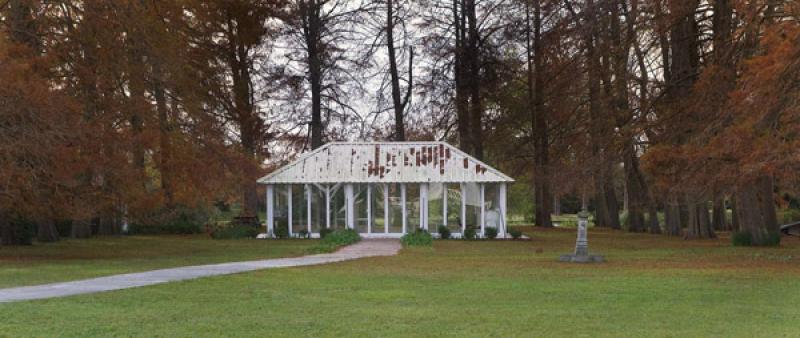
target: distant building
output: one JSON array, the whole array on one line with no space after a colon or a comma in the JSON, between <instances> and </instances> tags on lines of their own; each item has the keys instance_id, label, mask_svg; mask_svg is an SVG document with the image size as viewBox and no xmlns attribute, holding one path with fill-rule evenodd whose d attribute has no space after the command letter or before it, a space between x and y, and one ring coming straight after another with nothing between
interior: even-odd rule
<instances>
[{"instance_id":1,"label":"distant building","mask_svg":"<svg viewBox=\"0 0 800 338\"><path fill-rule=\"evenodd\" d=\"M353 228L365 237L398 237L419 227L436 234L440 225L447 226L458 238L467 226L473 226L481 236L486 227L497 227L502 237L506 232L506 198L507 184L513 182L512 178L444 142L333 142L301 156L295 161L258 180L260 184L266 184L267 217L266 224L268 236L273 236L277 227L285 227L293 237L303 230L316 238L321 228Z\"/></svg>"}]
</instances>

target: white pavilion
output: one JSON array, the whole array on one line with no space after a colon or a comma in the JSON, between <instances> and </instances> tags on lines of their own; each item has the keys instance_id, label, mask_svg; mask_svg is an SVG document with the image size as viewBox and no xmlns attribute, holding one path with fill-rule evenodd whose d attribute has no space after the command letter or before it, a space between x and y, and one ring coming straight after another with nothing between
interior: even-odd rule
<instances>
[{"instance_id":1,"label":"white pavilion","mask_svg":"<svg viewBox=\"0 0 800 338\"><path fill-rule=\"evenodd\" d=\"M318 237L321 228L348 228L357 230L363 237L392 238L422 228L436 235L441 226L447 227L454 237L460 237L467 227L474 227L479 236L484 236L486 227L496 227L501 238L506 235L506 200L507 184L513 182L512 178L444 142L332 142L301 156L293 162L276 170L257 181L266 186L266 237L273 237L276 227L285 227L291 236L297 236L302 232Z\"/></svg>"}]
</instances>

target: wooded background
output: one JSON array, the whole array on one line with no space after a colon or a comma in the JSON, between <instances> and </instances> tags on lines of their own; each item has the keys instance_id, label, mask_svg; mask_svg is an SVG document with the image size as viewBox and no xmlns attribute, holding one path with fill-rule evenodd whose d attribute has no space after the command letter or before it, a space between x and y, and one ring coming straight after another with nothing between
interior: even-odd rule
<instances>
[{"instance_id":1,"label":"wooded background","mask_svg":"<svg viewBox=\"0 0 800 338\"><path fill-rule=\"evenodd\" d=\"M35 225L38 241L58 241L57 223L69 222L73 238L100 235L119 234L122 222L158 222L182 210L210 208L218 202L242 204L244 214L255 214L260 200L255 179L301 152L335 140L445 140L511 174L530 195L537 226L552 226L551 217L562 198L582 199L594 212L598 226L697 238L715 237L715 230L734 230L749 234L754 244L767 244L778 231L777 207L785 208L797 193L798 133L800 110L800 6L796 1L766 0L373 0L185 0L165 1L143 0L0 0L0 236L3 244L23 244L25 230ZM733 209L733 222L726 222L726 209Z\"/></svg>"}]
</instances>

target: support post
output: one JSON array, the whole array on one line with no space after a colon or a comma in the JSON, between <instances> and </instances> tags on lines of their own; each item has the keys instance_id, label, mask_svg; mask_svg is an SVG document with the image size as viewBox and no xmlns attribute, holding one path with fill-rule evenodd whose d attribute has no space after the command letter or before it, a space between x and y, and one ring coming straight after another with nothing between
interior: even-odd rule
<instances>
[{"instance_id":1,"label":"support post","mask_svg":"<svg viewBox=\"0 0 800 338\"><path fill-rule=\"evenodd\" d=\"M311 186L307 184L305 186L306 193L307 215L307 232L310 237L312 227L311 226L311 220L312 216L311 205L312 195Z\"/></svg>"},{"instance_id":2,"label":"support post","mask_svg":"<svg viewBox=\"0 0 800 338\"><path fill-rule=\"evenodd\" d=\"M447 207L448 209L447 200L448 196L447 183L442 183L443 187L443 208L442 213L443 211L443 218L442 223L446 228L448 225L448 220Z\"/></svg>"},{"instance_id":3,"label":"support post","mask_svg":"<svg viewBox=\"0 0 800 338\"><path fill-rule=\"evenodd\" d=\"M428 217L427 213L428 201L428 183L421 183L419 187L420 192L419 211L419 215L420 219L419 223L421 228L428 230Z\"/></svg>"},{"instance_id":4,"label":"support post","mask_svg":"<svg viewBox=\"0 0 800 338\"><path fill-rule=\"evenodd\" d=\"M367 234L371 234L372 217L371 206L371 196L372 186L371 184L367 184Z\"/></svg>"},{"instance_id":5,"label":"support post","mask_svg":"<svg viewBox=\"0 0 800 338\"><path fill-rule=\"evenodd\" d=\"M330 228L330 186L329 184L325 186L326 188L325 194L326 206L326 228Z\"/></svg>"},{"instance_id":6,"label":"support post","mask_svg":"<svg viewBox=\"0 0 800 338\"><path fill-rule=\"evenodd\" d=\"M293 221L292 208L292 185L288 183L287 188L287 216L288 232L290 237L292 236L293 232L292 225Z\"/></svg>"},{"instance_id":7,"label":"support post","mask_svg":"<svg viewBox=\"0 0 800 338\"><path fill-rule=\"evenodd\" d=\"M480 186L480 219L481 237L485 237L485 184L481 183Z\"/></svg>"},{"instance_id":8,"label":"support post","mask_svg":"<svg viewBox=\"0 0 800 338\"><path fill-rule=\"evenodd\" d=\"M353 230L355 226L354 221L354 207L353 184L347 183L344 187L346 206L346 227Z\"/></svg>"},{"instance_id":9,"label":"support post","mask_svg":"<svg viewBox=\"0 0 800 338\"><path fill-rule=\"evenodd\" d=\"M389 213L390 209L389 202L389 188L388 184L383 184L383 188L384 208L384 233L389 233Z\"/></svg>"},{"instance_id":10,"label":"support post","mask_svg":"<svg viewBox=\"0 0 800 338\"><path fill-rule=\"evenodd\" d=\"M402 222L402 233L405 234L407 233L407 220L406 199L406 184L402 182L400 186L401 190L401 206L402 214L401 212Z\"/></svg>"},{"instance_id":11,"label":"support post","mask_svg":"<svg viewBox=\"0 0 800 338\"><path fill-rule=\"evenodd\" d=\"M460 184L461 198L461 217L460 217L462 232L462 236L464 235L466 228L466 186L465 182Z\"/></svg>"},{"instance_id":12,"label":"support post","mask_svg":"<svg viewBox=\"0 0 800 338\"><path fill-rule=\"evenodd\" d=\"M274 213L273 209L274 195L274 186L270 184L266 188L266 208L267 236L272 238L274 226Z\"/></svg>"},{"instance_id":13,"label":"support post","mask_svg":"<svg viewBox=\"0 0 800 338\"><path fill-rule=\"evenodd\" d=\"M501 183L499 187L499 203L501 221L500 223L502 227L501 232L503 238L506 238L507 230L507 214L506 210L507 204L507 195L506 197L507 189L507 183Z\"/></svg>"}]
</instances>

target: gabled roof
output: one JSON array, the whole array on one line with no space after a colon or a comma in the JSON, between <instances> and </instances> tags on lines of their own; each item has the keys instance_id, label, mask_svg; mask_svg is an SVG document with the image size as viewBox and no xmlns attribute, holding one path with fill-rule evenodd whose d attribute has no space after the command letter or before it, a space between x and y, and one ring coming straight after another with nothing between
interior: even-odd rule
<instances>
[{"instance_id":1,"label":"gabled roof","mask_svg":"<svg viewBox=\"0 0 800 338\"><path fill-rule=\"evenodd\" d=\"M445 142L333 142L301 156L293 162L276 170L257 181L263 184L336 183L342 182L359 183L468 182L513 182L513 179Z\"/></svg>"}]
</instances>

